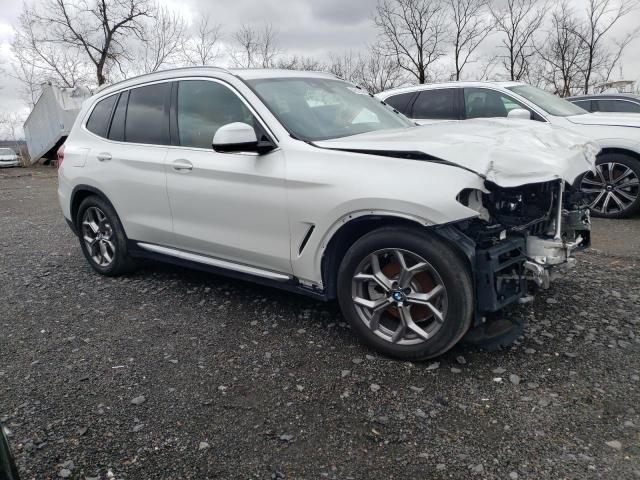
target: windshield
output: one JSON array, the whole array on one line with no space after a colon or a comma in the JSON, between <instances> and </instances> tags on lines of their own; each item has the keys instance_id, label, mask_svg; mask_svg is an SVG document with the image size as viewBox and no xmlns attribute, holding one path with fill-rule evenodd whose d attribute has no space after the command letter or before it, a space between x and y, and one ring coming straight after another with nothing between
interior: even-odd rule
<instances>
[{"instance_id":1,"label":"windshield","mask_svg":"<svg viewBox=\"0 0 640 480\"><path fill-rule=\"evenodd\" d=\"M589 113L582 108L570 102L543 90L529 85L517 85L519 86L507 87L507 88L536 105L551 115L564 117Z\"/></svg>"},{"instance_id":2,"label":"windshield","mask_svg":"<svg viewBox=\"0 0 640 480\"><path fill-rule=\"evenodd\" d=\"M337 138L379 130L411 127L415 124L380 101L349 83L339 80L315 78L291 78L254 79L247 82L288 131L296 137L308 141L313 141Z\"/></svg>"},{"instance_id":3,"label":"windshield","mask_svg":"<svg viewBox=\"0 0 640 480\"><path fill-rule=\"evenodd\" d=\"M0 148L0 155L15 155L15 152L12 150L8 148Z\"/></svg>"}]
</instances>

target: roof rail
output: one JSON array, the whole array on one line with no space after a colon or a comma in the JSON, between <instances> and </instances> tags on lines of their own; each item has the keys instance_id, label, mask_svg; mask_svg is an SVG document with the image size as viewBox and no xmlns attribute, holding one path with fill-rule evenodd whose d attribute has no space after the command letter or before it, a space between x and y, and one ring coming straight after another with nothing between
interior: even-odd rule
<instances>
[{"instance_id":1,"label":"roof rail","mask_svg":"<svg viewBox=\"0 0 640 480\"><path fill-rule=\"evenodd\" d=\"M125 82L135 79L139 79L152 76L156 74L177 71L185 70L206 69L212 69L220 71L224 73L233 74L229 69L222 67L204 65L202 66L194 66L178 67L165 69L128 78L119 81L114 83L106 83L102 85L95 89L94 94L96 94L107 88L118 85Z\"/></svg>"}]
</instances>

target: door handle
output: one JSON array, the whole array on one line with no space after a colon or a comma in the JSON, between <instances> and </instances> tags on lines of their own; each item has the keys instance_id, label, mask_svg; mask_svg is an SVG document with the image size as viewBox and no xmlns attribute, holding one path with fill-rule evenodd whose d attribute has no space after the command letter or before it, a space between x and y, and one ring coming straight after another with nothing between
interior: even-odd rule
<instances>
[{"instance_id":1,"label":"door handle","mask_svg":"<svg viewBox=\"0 0 640 480\"><path fill-rule=\"evenodd\" d=\"M191 171L193 168L193 164L189 161L185 159L178 159L173 162L173 169L177 171Z\"/></svg>"},{"instance_id":2,"label":"door handle","mask_svg":"<svg viewBox=\"0 0 640 480\"><path fill-rule=\"evenodd\" d=\"M100 161L108 161L112 159L112 155L110 153L106 152L102 152L97 155L97 159Z\"/></svg>"}]
</instances>

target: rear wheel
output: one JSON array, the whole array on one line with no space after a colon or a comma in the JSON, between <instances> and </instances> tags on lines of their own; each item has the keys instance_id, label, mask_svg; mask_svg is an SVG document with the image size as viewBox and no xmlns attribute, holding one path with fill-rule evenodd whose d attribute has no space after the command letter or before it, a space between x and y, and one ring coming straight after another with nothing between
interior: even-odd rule
<instances>
[{"instance_id":1,"label":"rear wheel","mask_svg":"<svg viewBox=\"0 0 640 480\"><path fill-rule=\"evenodd\" d=\"M356 242L345 255L338 274L338 296L343 313L350 323L354 331L363 341L384 354L406 360L421 360L440 355L450 349L466 332L470 325L473 307L473 298L469 269L459 256L443 241L428 233L406 228L383 228L370 233Z\"/></svg>"},{"instance_id":2,"label":"rear wheel","mask_svg":"<svg viewBox=\"0 0 640 480\"><path fill-rule=\"evenodd\" d=\"M589 172L584 175L581 181L581 191L586 194L593 215L606 218L626 218L640 211L640 162L623 154L609 153L599 156L596 165L596 173Z\"/></svg>"},{"instance_id":3,"label":"rear wheel","mask_svg":"<svg viewBox=\"0 0 640 480\"><path fill-rule=\"evenodd\" d=\"M104 276L117 276L130 271L134 266L133 261L128 253L125 232L116 213L110 204L98 196L90 196L83 200L79 207L76 220L76 225L83 254L93 269Z\"/></svg>"}]
</instances>

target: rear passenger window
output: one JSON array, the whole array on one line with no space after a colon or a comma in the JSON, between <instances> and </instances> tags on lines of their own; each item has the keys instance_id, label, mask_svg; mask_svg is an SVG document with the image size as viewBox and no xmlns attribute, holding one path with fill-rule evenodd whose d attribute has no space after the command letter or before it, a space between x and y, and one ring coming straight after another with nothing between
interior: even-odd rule
<instances>
[{"instance_id":1,"label":"rear passenger window","mask_svg":"<svg viewBox=\"0 0 640 480\"><path fill-rule=\"evenodd\" d=\"M385 102L386 103L400 112L408 116L411 114L409 110L411 101L414 96L415 96L415 92L410 92L392 96L386 99Z\"/></svg>"},{"instance_id":2,"label":"rear passenger window","mask_svg":"<svg viewBox=\"0 0 640 480\"><path fill-rule=\"evenodd\" d=\"M571 102L585 110L591 112L593 111L591 107L591 101L589 100L580 100Z\"/></svg>"},{"instance_id":3,"label":"rear passenger window","mask_svg":"<svg viewBox=\"0 0 640 480\"><path fill-rule=\"evenodd\" d=\"M600 100L594 101L597 105L597 111L604 112L610 112L633 113L640 113L640 105L624 100L616 100L610 99L604 100Z\"/></svg>"},{"instance_id":4,"label":"rear passenger window","mask_svg":"<svg viewBox=\"0 0 640 480\"><path fill-rule=\"evenodd\" d=\"M109 131L108 138L117 141L124 141L124 134L126 110L129 92L125 91L120 96L114 112L113 117Z\"/></svg>"},{"instance_id":5,"label":"rear passenger window","mask_svg":"<svg viewBox=\"0 0 640 480\"><path fill-rule=\"evenodd\" d=\"M99 101L95 106L86 125L86 128L93 133L99 136L106 138L113 108L118 95L116 94Z\"/></svg>"},{"instance_id":6,"label":"rear passenger window","mask_svg":"<svg viewBox=\"0 0 640 480\"><path fill-rule=\"evenodd\" d=\"M455 108L455 89L435 89L421 91L413 106L412 118L421 119L457 119L458 117Z\"/></svg>"},{"instance_id":7,"label":"rear passenger window","mask_svg":"<svg viewBox=\"0 0 640 480\"><path fill-rule=\"evenodd\" d=\"M217 82L202 80L186 80L178 83L178 100L177 113L179 137L181 146L211 149L213 137L218 129L225 125L236 122L247 123L255 128L256 124L254 117L237 95L228 88Z\"/></svg>"},{"instance_id":8,"label":"rear passenger window","mask_svg":"<svg viewBox=\"0 0 640 480\"><path fill-rule=\"evenodd\" d=\"M130 89L125 128L125 142L164 145L170 145L169 124L169 103L171 87L171 82L168 82Z\"/></svg>"}]
</instances>

